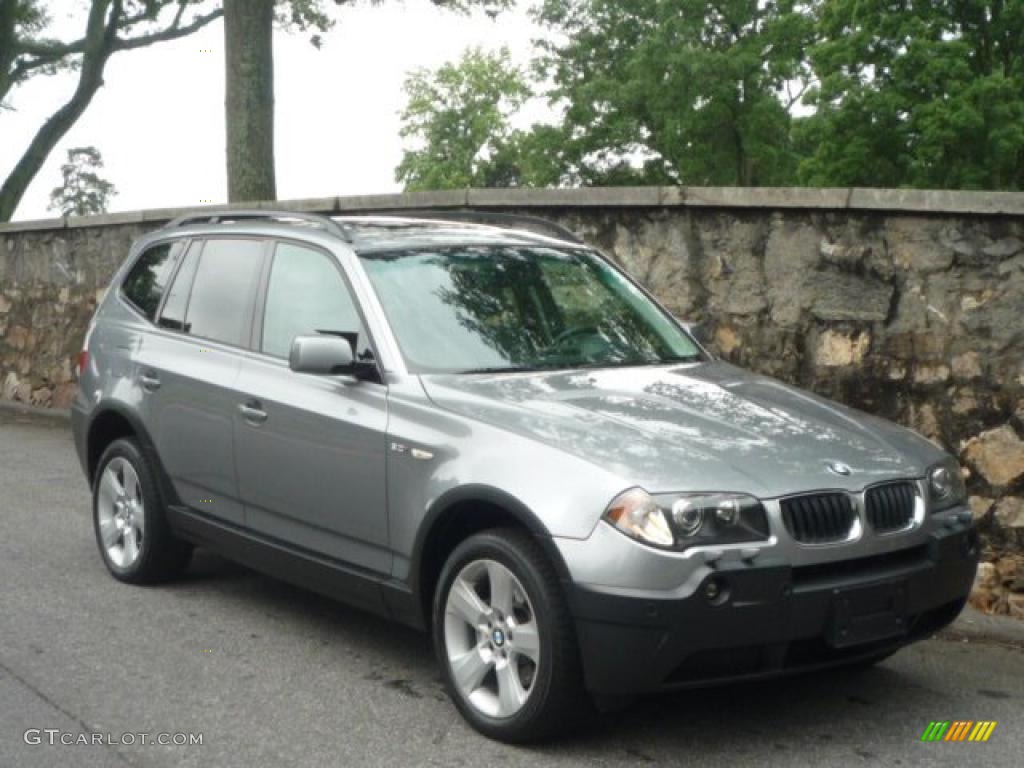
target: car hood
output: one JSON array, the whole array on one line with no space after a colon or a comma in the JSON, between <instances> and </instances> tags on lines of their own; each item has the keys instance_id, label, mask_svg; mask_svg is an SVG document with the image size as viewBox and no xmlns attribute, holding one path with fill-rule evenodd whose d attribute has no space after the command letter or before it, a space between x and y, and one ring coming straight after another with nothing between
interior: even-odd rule
<instances>
[{"instance_id":1,"label":"car hood","mask_svg":"<svg viewBox=\"0 0 1024 768\"><path fill-rule=\"evenodd\" d=\"M805 490L832 488L856 490L883 479L923 476L927 466L943 456L935 446L909 430L725 363L719 361L684 365L485 375L429 375L421 377L427 394L438 406L565 451L621 476L625 485L638 485L653 493L691 490L747 492L765 499ZM828 468L833 461L847 465L851 473L844 476Z\"/></svg>"}]
</instances>

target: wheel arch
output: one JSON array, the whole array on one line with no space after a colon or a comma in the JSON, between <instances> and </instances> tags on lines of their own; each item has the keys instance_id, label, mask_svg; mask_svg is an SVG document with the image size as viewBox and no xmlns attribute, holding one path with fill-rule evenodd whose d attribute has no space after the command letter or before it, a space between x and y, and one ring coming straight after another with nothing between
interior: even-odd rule
<instances>
[{"instance_id":1,"label":"wheel arch","mask_svg":"<svg viewBox=\"0 0 1024 768\"><path fill-rule=\"evenodd\" d=\"M505 491L492 486L471 484L457 487L446 492L432 503L421 525L415 542L410 571L410 586L423 619L422 626L429 627L432 619L431 605L438 578L451 551L469 536L487 529L510 526L523 529L537 541L553 565L561 583L569 581L568 569L550 534L537 515L523 502Z\"/></svg>"},{"instance_id":2,"label":"wheel arch","mask_svg":"<svg viewBox=\"0 0 1024 768\"><path fill-rule=\"evenodd\" d=\"M177 503L177 497L172 484L160 460L150 434L136 414L129 409L117 403L103 403L98 406L90 418L86 430L86 469L90 488L94 485L99 461L103 453L110 444L120 438L134 438L156 474L159 491L165 503Z\"/></svg>"}]
</instances>

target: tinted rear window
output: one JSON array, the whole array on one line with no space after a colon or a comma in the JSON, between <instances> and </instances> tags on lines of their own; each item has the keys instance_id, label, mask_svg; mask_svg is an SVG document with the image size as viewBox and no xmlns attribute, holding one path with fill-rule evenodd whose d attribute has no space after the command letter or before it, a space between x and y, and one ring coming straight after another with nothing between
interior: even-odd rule
<instances>
[{"instance_id":1,"label":"tinted rear window","mask_svg":"<svg viewBox=\"0 0 1024 768\"><path fill-rule=\"evenodd\" d=\"M255 290L262 261L263 242L253 240L211 239L205 243L194 280L186 316L186 328L193 335L240 346L247 345Z\"/></svg>"},{"instance_id":2,"label":"tinted rear window","mask_svg":"<svg viewBox=\"0 0 1024 768\"><path fill-rule=\"evenodd\" d=\"M175 277L168 291L158 324L163 327L186 332L190 330L184 321L192 284L202 248L202 241L193 241L184 257Z\"/></svg>"},{"instance_id":3,"label":"tinted rear window","mask_svg":"<svg viewBox=\"0 0 1024 768\"><path fill-rule=\"evenodd\" d=\"M151 247L141 255L124 280L122 287L123 294L136 308L151 320L154 318L182 245L179 241L171 243L162 243Z\"/></svg>"}]
</instances>

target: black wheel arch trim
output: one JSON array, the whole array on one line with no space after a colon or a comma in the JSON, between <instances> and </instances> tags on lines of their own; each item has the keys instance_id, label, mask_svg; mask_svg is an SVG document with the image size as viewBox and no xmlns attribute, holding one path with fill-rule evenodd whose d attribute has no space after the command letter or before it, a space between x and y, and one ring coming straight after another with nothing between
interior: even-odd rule
<instances>
[{"instance_id":1,"label":"black wheel arch trim","mask_svg":"<svg viewBox=\"0 0 1024 768\"><path fill-rule=\"evenodd\" d=\"M99 451L95 456L91 455L90 450L94 430L101 417L112 413L122 418L129 424L142 451L155 472L160 493L165 504L181 504L180 500L158 454L150 434L140 419L130 408L116 401L101 401L89 414L85 427L86 466L90 468L88 479L91 488L95 481L95 476L99 469L98 463L104 449Z\"/></svg>"},{"instance_id":2,"label":"black wheel arch trim","mask_svg":"<svg viewBox=\"0 0 1024 768\"><path fill-rule=\"evenodd\" d=\"M421 579L425 546L432 533L440 532L438 527L446 524L446 518L455 506L467 502L485 503L501 509L519 523L535 538L551 561L561 582L566 583L570 581L569 571L550 533L533 511L518 498L496 487L484 484L466 484L448 490L432 502L417 532L410 564L409 583L412 592L422 605L423 598Z\"/></svg>"}]
</instances>

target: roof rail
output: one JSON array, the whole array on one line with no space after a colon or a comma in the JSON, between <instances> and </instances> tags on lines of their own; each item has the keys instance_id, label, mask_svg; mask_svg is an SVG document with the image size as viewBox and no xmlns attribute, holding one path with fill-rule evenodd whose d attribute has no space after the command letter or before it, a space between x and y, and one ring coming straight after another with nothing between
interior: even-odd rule
<instances>
[{"instance_id":1,"label":"roof rail","mask_svg":"<svg viewBox=\"0 0 1024 768\"><path fill-rule=\"evenodd\" d=\"M578 244L585 243L578 235L562 225L544 218L534 216L491 211L471 210L441 210L421 209L419 210L404 210L392 212L382 212L377 215L407 218L419 218L485 224L504 227L517 227Z\"/></svg>"},{"instance_id":2,"label":"roof rail","mask_svg":"<svg viewBox=\"0 0 1024 768\"><path fill-rule=\"evenodd\" d=\"M351 237L344 226L328 216L318 214L283 210L239 209L235 210L225 209L185 215L174 219L165 225L165 229L174 228L199 223L214 224L245 220L257 220L261 219L281 222L296 221L317 226L347 242L351 242Z\"/></svg>"}]
</instances>

